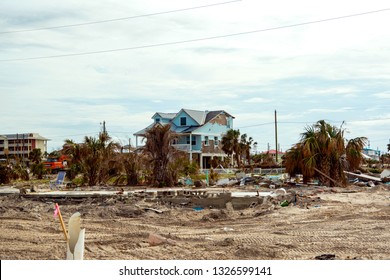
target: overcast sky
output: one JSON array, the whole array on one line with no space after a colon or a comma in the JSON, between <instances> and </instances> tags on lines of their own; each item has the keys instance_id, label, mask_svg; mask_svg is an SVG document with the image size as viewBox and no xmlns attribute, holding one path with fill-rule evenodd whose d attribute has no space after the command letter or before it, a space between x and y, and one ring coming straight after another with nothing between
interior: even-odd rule
<instances>
[{"instance_id":1,"label":"overcast sky","mask_svg":"<svg viewBox=\"0 0 390 280\"><path fill-rule=\"evenodd\" d=\"M298 141L305 127L323 119L338 127L345 121L346 139L363 136L369 137L371 148L385 151L390 139L390 11L390 2L383 0L360 1L344 0L311 1L307 0L284 1L172 0L110 0L70 0L66 1L48 0L0 0L0 85L1 107L0 134L36 132L49 139L49 152L62 146L64 139L80 141L86 136L96 136L101 129L103 120L111 137L127 145L129 137L135 145L133 134L150 124L152 115L156 112L176 113L182 108L198 110L224 110L235 117L234 128L253 137L258 143L258 152L275 147L274 124L274 110L278 117L278 138L281 149L285 151ZM337 20L322 20L341 17ZM344 17L357 14L361 16Z\"/></svg>"}]
</instances>

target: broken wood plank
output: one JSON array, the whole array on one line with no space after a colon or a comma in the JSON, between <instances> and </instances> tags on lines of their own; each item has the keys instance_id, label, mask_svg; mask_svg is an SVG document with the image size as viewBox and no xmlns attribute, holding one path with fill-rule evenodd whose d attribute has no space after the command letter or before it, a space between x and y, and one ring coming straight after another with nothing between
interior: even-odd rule
<instances>
[{"instance_id":1,"label":"broken wood plank","mask_svg":"<svg viewBox=\"0 0 390 280\"><path fill-rule=\"evenodd\" d=\"M354 176L358 178L379 182L383 181L381 179L376 177L363 174L358 174L346 171L344 171L344 173L349 175Z\"/></svg>"},{"instance_id":2,"label":"broken wood plank","mask_svg":"<svg viewBox=\"0 0 390 280\"><path fill-rule=\"evenodd\" d=\"M316 168L313 169L319 173L333 182L338 186L343 188L344 186L327 175L318 169Z\"/></svg>"}]
</instances>

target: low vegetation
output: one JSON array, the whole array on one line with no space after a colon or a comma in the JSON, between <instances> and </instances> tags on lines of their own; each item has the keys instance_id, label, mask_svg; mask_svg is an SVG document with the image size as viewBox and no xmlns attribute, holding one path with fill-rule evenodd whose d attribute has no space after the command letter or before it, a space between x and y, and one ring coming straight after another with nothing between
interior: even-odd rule
<instances>
[{"instance_id":1,"label":"low vegetation","mask_svg":"<svg viewBox=\"0 0 390 280\"><path fill-rule=\"evenodd\" d=\"M96 137L85 137L83 143L76 143L71 139L66 139L61 150L52 152L52 156L64 155L67 159L67 179L78 185L85 185L92 186L96 185L119 184L133 185L146 184L161 187L169 187L175 185L180 177L189 178L195 180L204 179L206 175L200 174L198 164L189 160L188 155L174 148L172 144L177 135L172 132L169 125L157 125L145 132L146 143L144 147L123 152L123 148L111 139L107 132L102 132ZM345 130L342 126L338 128L321 120L311 126L306 127L301 136L301 140L285 153L283 160L283 165L291 177L301 173L305 183L313 179L319 179L321 183L333 186L336 182L343 185L347 184L344 171L356 171L361 169L362 162L366 164L372 173L380 172L376 162L364 161L362 157L362 150L367 141L366 137L359 137L347 140L344 136ZM221 148L229 156L224 158L215 157L210 161L211 168L208 176L210 180L216 181L219 175L213 169L222 167L227 168L235 167L242 168L273 168L279 166L270 154L251 155L251 148L257 144L254 139L246 134L241 135L239 130L230 129L221 139ZM47 172L42 161L43 156L40 150L36 149L30 153L28 168L20 162L16 161L12 164L3 161L0 165L0 184L7 184L14 180L28 180L32 175L41 180ZM382 155L380 164L385 165L390 163L390 155Z\"/></svg>"}]
</instances>

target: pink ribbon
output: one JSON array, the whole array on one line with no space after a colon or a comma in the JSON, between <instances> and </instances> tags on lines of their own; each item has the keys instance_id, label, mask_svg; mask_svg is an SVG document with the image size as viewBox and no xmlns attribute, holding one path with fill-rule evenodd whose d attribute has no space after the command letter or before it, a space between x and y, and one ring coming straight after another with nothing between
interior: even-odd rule
<instances>
[{"instance_id":1,"label":"pink ribbon","mask_svg":"<svg viewBox=\"0 0 390 280\"><path fill-rule=\"evenodd\" d=\"M54 217L57 217L59 212L59 205L57 203L55 204Z\"/></svg>"}]
</instances>

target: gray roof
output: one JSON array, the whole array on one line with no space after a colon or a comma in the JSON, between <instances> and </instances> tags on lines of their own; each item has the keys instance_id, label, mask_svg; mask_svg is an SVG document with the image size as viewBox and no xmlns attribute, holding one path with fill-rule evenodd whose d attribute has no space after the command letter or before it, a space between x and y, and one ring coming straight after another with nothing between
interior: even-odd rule
<instances>
[{"instance_id":1,"label":"gray roof","mask_svg":"<svg viewBox=\"0 0 390 280\"><path fill-rule=\"evenodd\" d=\"M148 130L154 126L156 124L154 123L151 124L147 127L133 134L133 135L138 136L144 136L147 130Z\"/></svg>"},{"instance_id":2,"label":"gray roof","mask_svg":"<svg viewBox=\"0 0 390 280\"><path fill-rule=\"evenodd\" d=\"M171 130L172 130L178 133L187 133L191 132L195 130L201 126L207 123L220 114L224 114L230 117L234 118L233 116L223 110L209 111L203 111L186 109L182 109L177 113L168 113L156 112L152 118L153 118L157 115L161 116L161 118L172 120L181 112L184 112L196 122L200 125L198 126L191 126L179 127L175 126L173 122L170 121L171 126ZM147 130L153 127L156 123L152 123L152 124L145 128L133 134L139 136L143 136Z\"/></svg>"},{"instance_id":3,"label":"gray roof","mask_svg":"<svg viewBox=\"0 0 390 280\"><path fill-rule=\"evenodd\" d=\"M170 119L170 120L174 118L177 114L175 113L167 113L157 112L155 115L157 114L161 116L162 118L166 119Z\"/></svg>"},{"instance_id":4,"label":"gray roof","mask_svg":"<svg viewBox=\"0 0 390 280\"><path fill-rule=\"evenodd\" d=\"M203 125L205 120L206 113L205 111L191 110L187 109L183 109L181 110L185 112L200 125Z\"/></svg>"}]
</instances>

